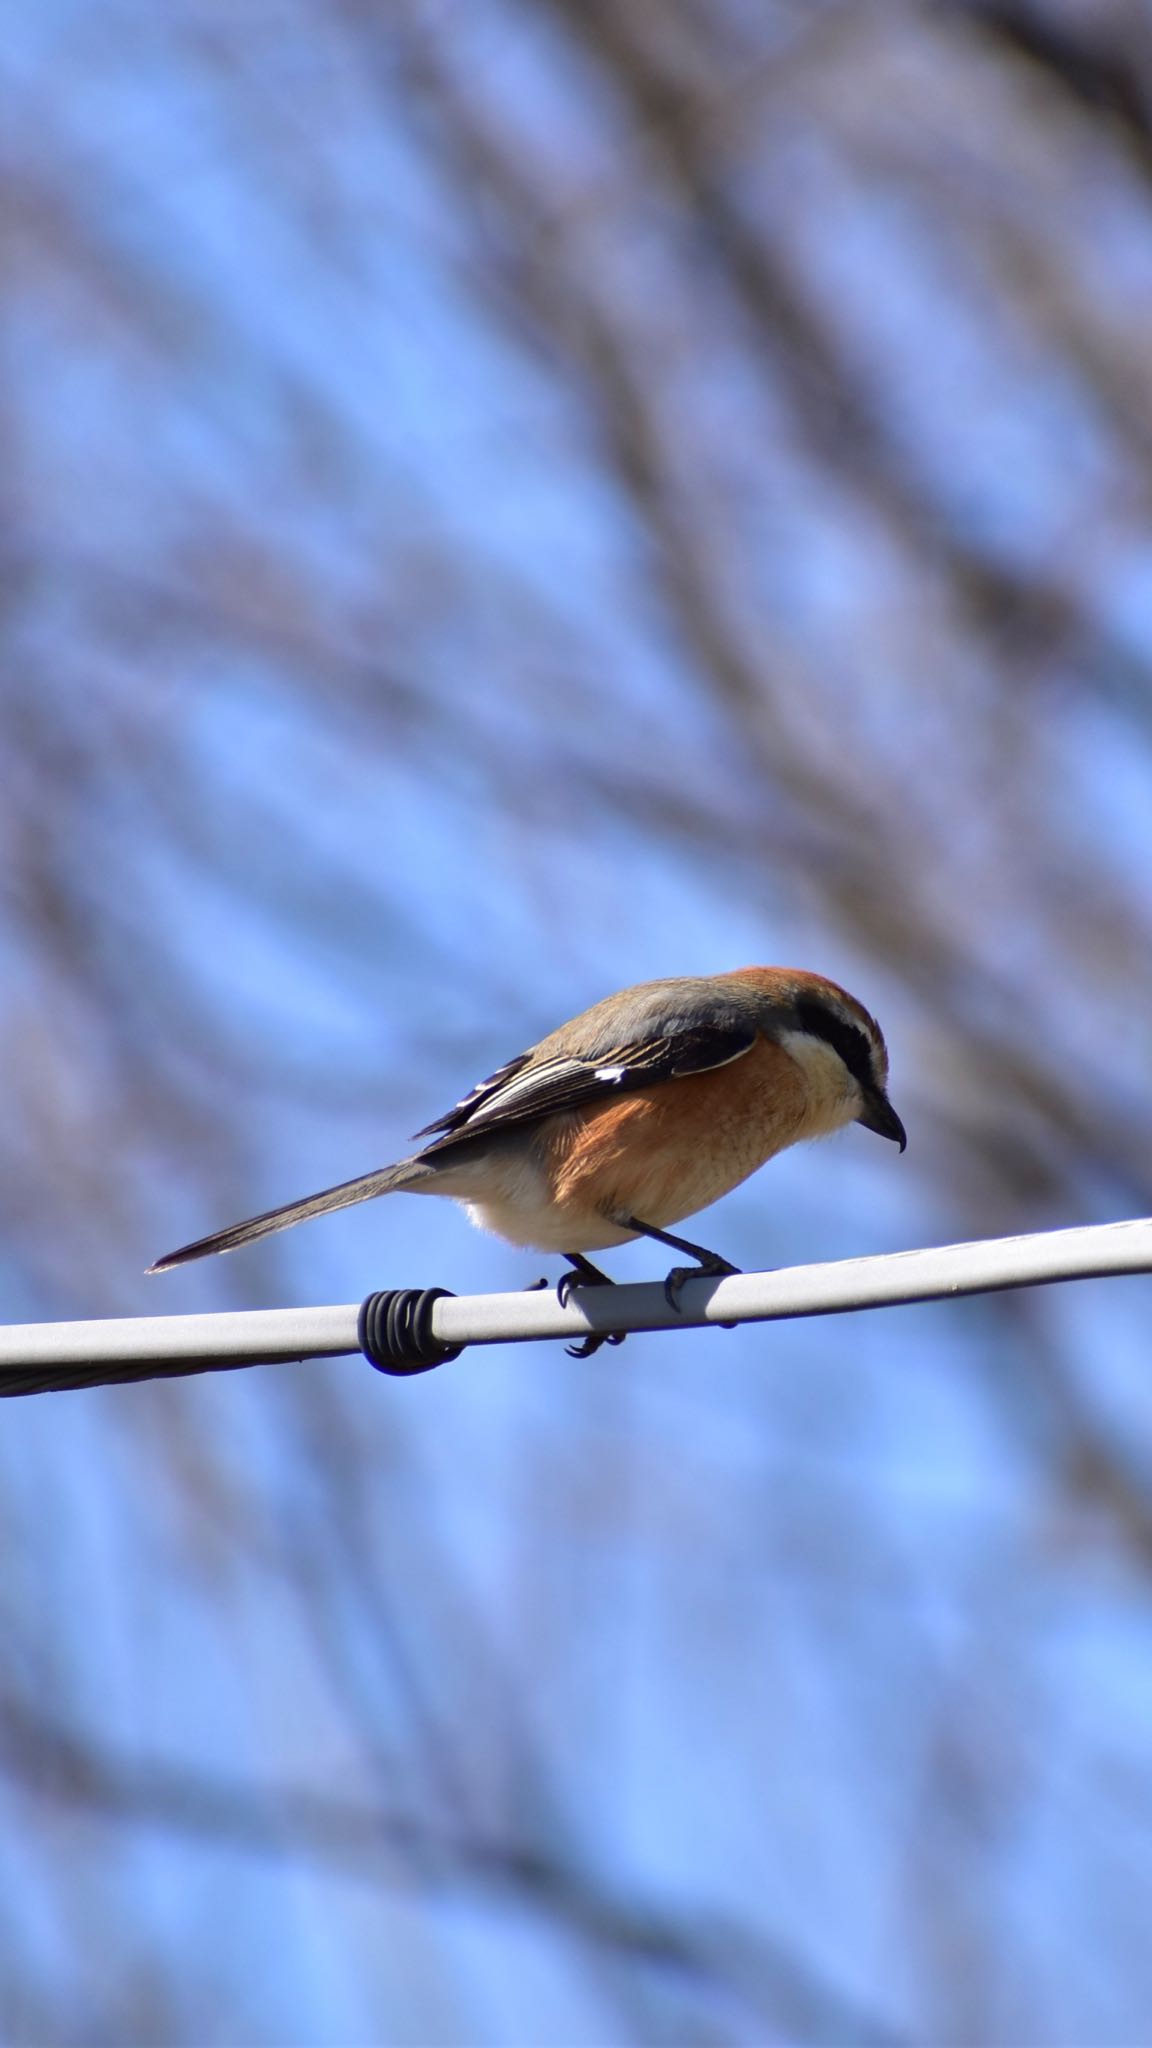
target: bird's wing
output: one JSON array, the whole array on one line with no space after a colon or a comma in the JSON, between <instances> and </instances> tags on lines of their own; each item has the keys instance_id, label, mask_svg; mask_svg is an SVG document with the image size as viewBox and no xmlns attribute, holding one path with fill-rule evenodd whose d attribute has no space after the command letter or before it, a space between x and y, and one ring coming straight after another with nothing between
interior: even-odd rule
<instances>
[{"instance_id":1,"label":"bird's wing","mask_svg":"<svg viewBox=\"0 0 1152 2048\"><path fill-rule=\"evenodd\" d=\"M473 1137L605 1101L620 1094L726 1065L750 1051L758 1034L755 1025L742 1017L719 1021L683 1022L672 1017L662 1027L624 1034L618 1043L602 1033L586 1053L552 1049L549 1041L508 1063L471 1091L453 1109L416 1135L442 1134L425 1151L435 1153Z\"/></svg>"}]
</instances>

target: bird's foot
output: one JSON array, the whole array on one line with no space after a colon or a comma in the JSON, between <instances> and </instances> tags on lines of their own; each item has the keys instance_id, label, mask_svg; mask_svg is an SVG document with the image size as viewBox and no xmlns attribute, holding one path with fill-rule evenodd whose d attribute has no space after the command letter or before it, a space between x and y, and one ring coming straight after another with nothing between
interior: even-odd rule
<instances>
[{"instance_id":1,"label":"bird's foot","mask_svg":"<svg viewBox=\"0 0 1152 2048\"><path fill-rule=\"evenodd\" d=\"M664 1282L664 1294L669 1306L680 1313L680 1292L687 1281L701 1277L724 1277L738 1274L742 1270L717 1254L709 1254L696 1265L675 1267L668 1274Z\"/></svg>"},{"instance_id":2,"label":"bird's foot","mask_svg":"<svg viewBox=\"0 0 1152 2048\"><path fill-rule=\"evenodd\" d=\"M573 1358L585 1359L593 1355L605 1345L618 1346L624 1342L627 1332L607 1332L605 1333L591 1333L579 1342L565 1346L566 1352Z\"/></svg>"},{"instance_id":3,"label":"bird's foot","mask_svg":"<svg viewBox=\"0 0 1152 2048\"><path fill-rule=\"evenodd\" d=\"M612 1285L611 1281L594 1282L574 1272L566 1271L557 1281L555 1290L559 1305L566 1308L575 1293L583 1289L601 1284Z\"/></svg>"},{"instance_id":4,"label":"bird's foot","mask_svg":"<svg viewBox=\"0 0 1152 2048\"><path fill-rule=\"evenodd\" d=\"M580 1254L566 1254L571 1263L571 1269L562 1274L556 1286L557 1299L562 1307L567 1306L574 1292L582 1288L614 1285L611 1279ZM625 1332L591 1333L579 1342L565 1347L570 1356L583 1359L591 1356L605 1344L618 1345L624 1341Z\"/></svg>"},{"instance_id":5,"label":"bird's foot","mask_svg":"<svg viewBox=\"0 0 1152 2048\"><path fill-rule=\"evenodd\" d=\"M697 1263L693 1266L672 1268L664 1281L664 1294L669 1307L680 1312L679 1293L688 1280L699 1277L723 1277L737 1274L740 1269L710 1249L648 1223L631 1214L612 1212L610 1220L627 1229L678 1251L689 1254Z\"/></svg>"}]
</instances>

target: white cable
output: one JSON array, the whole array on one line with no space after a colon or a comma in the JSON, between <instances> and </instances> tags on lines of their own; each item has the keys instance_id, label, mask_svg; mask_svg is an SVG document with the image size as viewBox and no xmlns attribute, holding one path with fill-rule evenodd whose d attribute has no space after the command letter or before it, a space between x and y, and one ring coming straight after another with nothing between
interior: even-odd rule
<instances>
[{"instance_id":1,"label":"white cable","mask_svg":"<svg viewBox=\"0 0 1152 2048\"><path fill-rule=\"evenodd\" d=\"M829 1314L955 1297L1038 1284L1152 1271L1152 1218L961 1244L684 1283L678 1312L667 1304L660 1282L578 1290L562 1308L553 1289L438 1299L432 1314L433 1333L445 1343L466 1345L583 1337L590 1332L659 1330ZM357 1305L0 1326L0 1370L35 1373L52 1366L167 1367L270 1363L357 1352Z\"/></svg>"}]
</instances>

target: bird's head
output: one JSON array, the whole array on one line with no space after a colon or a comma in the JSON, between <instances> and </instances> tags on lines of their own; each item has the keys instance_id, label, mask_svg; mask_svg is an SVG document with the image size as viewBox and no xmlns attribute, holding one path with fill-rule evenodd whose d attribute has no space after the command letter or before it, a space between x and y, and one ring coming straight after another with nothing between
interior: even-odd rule
<instances>
[{"instance_id":1,"label":"bird's head","mask_svg":"<svg viewBox=\"0 0 1152 2048\"><path fill-rule=\"evenodd\" d=\"M770 968L744 971L757 976L764 1005L764 1028L800 1067L808 1081L814 1127L831 1130L852 1120L906 1149L905 1128L887 1096L888 1056L883 1034L874 1018L843 987L807 971Z\"/></svg>"}]
</instances>

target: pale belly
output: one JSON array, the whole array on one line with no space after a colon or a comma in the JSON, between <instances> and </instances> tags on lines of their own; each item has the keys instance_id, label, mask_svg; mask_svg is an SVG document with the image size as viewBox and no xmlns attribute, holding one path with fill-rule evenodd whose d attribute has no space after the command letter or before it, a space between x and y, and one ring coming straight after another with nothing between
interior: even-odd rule
<instances>
[{"instance_id":1,"label":"pale belly","mask_svg":"<svg viewBox=\"0 0 1152 2048\"><path fill-rule=\"evenodd\" d=\"M607 1216L597 1200L573 1186L560 1200L550 1176L526 1165L519 1171L491 1175L492 1185L481 1195L463 1199L471 1221L515 1244L550 1252L597 1251L630 1242L640 1234ZM673 1173L658 1165L649 1171L621 1171L612 1188L613 1210L664 1229L711 1205L753 1173L776 1150L746 1145L727 1150L723 1164L696 1157Z\"/></svg>"}]
</instances>

